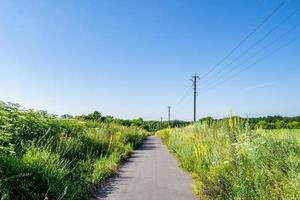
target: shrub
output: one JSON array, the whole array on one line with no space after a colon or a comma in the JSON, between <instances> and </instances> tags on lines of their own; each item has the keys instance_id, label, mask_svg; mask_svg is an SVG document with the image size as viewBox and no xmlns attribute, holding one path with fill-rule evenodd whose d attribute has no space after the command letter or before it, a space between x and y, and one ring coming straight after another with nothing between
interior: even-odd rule
<instances>
[{"instance_id":1,"label":"shrub","mask_svg":"<svg viewBox=\"0 0 300 200\"><path fill-rule=\"evenodd\" d=\"M0 195L1 199L88 199L90 194L104 179L113 174L121 159L125 158L134 147L141 142L146 135L145 131L135 127L125 127L111 123L103 123L99 120L87 121L80 121L80 119L58 118L41 111L26 110L22 110L16 105L0 103Z\"/></svg>"}]
</instances>

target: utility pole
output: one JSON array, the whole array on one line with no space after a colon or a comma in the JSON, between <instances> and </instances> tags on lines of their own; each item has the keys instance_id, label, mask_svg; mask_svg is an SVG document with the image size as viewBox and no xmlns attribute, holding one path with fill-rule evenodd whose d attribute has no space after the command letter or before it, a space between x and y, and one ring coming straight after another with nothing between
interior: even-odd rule
<instances>
[{"instance_id":1,"label":"utility pole","mask_svg":"<svg viewBox=\"0 0 300 200\"><path fill-rule=\"evenodd\" d=\"M194 95L194 122L196 122L196 111L197 97L196 99L197 95L197 82L200 78L199 76L195 74L196 75L193 75L191 80L193 81Z\"/></svg>"},{"instance_id":2,"label":"utility pole","mask_svg":"<svg viewBox=\"0 0 300 200\"><path fill-rule=\"evenodd\" d=\"M171 110L171 106L168 106L168 121L170 125L170 118L171 112L170 114Z\"/></svg>"}]
</instances>

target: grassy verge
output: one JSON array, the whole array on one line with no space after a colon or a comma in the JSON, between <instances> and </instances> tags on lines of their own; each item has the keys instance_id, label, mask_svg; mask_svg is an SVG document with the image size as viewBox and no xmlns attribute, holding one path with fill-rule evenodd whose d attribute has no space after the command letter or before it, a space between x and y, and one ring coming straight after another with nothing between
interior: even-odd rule
<instances>
[{"instance_id":1,"label":"grassy verge","mask_svg":"<svg viewBox=\"0 0 300 200\"><path fill-rule=\"evenodd\" d=\"M195 180L194 191L202 199L300 199L300 130L251 130L247 127L247 123L238 123L238 120L229 119L229 121L224 121L208 126L207 125L195 124L185 128L173 129L168 129L157 132L167 146L176 156L180 162L182 167L191 173Z\"/></svg>"},{"instance_id":2,"label":"grassy verge","mask_svg":"<svg viewBox=\"0 0 300 200\"><path fill-rule=\"evenodd\" d=\"M142 141L146 134L144 130L134 127L125 127L111 123L102 123L95 121L82 121L74 119L61 119L43 112L38 112L30 110L20 110L17 106L0 103L0 200L11 199L89 199L89 196L102 181L114 173L119 163Z\"/></svg>"}]
</instances>

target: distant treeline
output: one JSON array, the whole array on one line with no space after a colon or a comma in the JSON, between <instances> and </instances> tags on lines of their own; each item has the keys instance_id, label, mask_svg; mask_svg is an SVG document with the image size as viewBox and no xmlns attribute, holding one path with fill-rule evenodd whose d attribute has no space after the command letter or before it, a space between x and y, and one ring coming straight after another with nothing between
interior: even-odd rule
<instances>
[{"instance_id":1,"label":"distant treeline","mask_svg":"<svg viewBox=\"0 0 300 200\"><path fill-rule=\"evenodd\" d=\"M179 120L173 120L169 122L167 121L157 121L153 120L149 121L146 121L141 118L133 119L132 120L122 119L115 118L111 116L102 116L100 112L96 111L92 113L87 115L74 116L67 115L63 115L62 118L74 118L84 120L91 120L100 121L106 123L113 123L129 127L134 126L142 128L150 132L154 132L160 130L170 127L170 128L179 127L184 127L191 124L192 122L185 121ZM300 116L292 117L272 116L252 118L246 118L235 116L253 129L259 129L257 128L266 129L300 129ZM215 119L211 117L206 117L199 120L200 123L205 123L209 125L213 123L219 122L225 120L229 118Z\"/></svg>"},{"instance_id":2,"label":"distant treeline","mask_svg":"<svg viewBox=\"0 0 300 200\"><path fill-rule=\"evenodd\" d=\"M253 129L261 128L262 129L299 129L300 127L300 116L292 117L272 116L263 117L251 118L244 118L237 116L235 116L245 123L246 123ZM219 121L221 121L228 118L220 119L214 119L211 117L207 117L199 120L201 122L210 124Z\"/></svg>"},{"instance_id":3,"label":"distant treeline","mask_svg":"<svg viewBox=\"0 0 300 200\"><path fill-rule=\"evenodd\" d=\"M140 118L130 120L126 119L121 119L115 118L112 116L102 116L102 114L98 111L93 112L93 113L86 115L75 116L75 117L68 115L64 115L60 117L65 118L74 118L82 120L90 120L99 121L105 123L112 123L124 126L131 127L133 126L142 128L150 132L156 132L156 131L170 127L172 128L177 127L183 127L189 125L191 122L176 120L171 120L170 122L166 121L157 121L153 120L149 121L145 121L144 119Z\"/></svg>"}]
</instances>

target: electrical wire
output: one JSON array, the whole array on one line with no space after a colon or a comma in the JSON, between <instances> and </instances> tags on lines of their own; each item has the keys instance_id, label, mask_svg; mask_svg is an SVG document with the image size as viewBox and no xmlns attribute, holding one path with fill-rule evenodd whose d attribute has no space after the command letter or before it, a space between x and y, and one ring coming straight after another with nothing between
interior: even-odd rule
<instances>
[{"instance_id":1,"label":"electrical wire","mask_svg":"<svg viewBox=\"0 0 300 200\"><path fill-rule=\"evenodd\" d=\"M207 89L210 90L211 90L224 83L229 80L230 80L238 75L243 72L247 70L248 70L256 65L267 58L284 48L290 45L295 41L300 39L300 36L296 36L298 37L294 38L288 42L281 46L277 48L273 51L271 52L267 55L262 57L255 62L238 71L238 72L234 74L228 78L219 82L211 87Z\"/></svg>"},{"instance_id":2,"label":"electrical wire","mask_svg":"<svg viewBox=\"0 0 300 200\"><path fill-rule=\"evenodd\" d=\"M192 93L190 93L192 89L192 87L191 87L187 89L183 95L179 100L180 101L178 101L172 106L175 107L176 107L182 103L187 97L188 96Z\"/></svg>"},{"instance_id":3,"label":"electrical wire","mask_svg":"<svg viewBox=\"0 0 300 200\"><path fill-rule=\"evenodd\" d=\"M201 77L202 79L205 78L213 72L228 58L238 49L253 35L266 23L275 15L286 2L284 1L282 1L279 5L275 7L272 11L267 17L263 19L261 23L260 23L248 34L227 54L215 65L207 72Z\"/></svg>"},{"instance_id":4,"label":"electrical wire","mask_svg":"<svg viewBox=\"0 0 300 200\"><path fill-rule=\"evenodd\" d=\"M229 74L233 72L239 67L244 65L250 60L258 55L262 52L269 47L273 46L274 45L283 38L291 32L295 30L295 29L300 27L300 24L299 24L295 26L294 26L290 29L282 34L278 37L273 40L272 41L261 48L249 57L246 59L241 63L237 65L232 66L228 71L227 69L227 75L231 75ZM212 82L207 86L211 87L210 86L215 84L221 80L222 82L222 78L221 78ZM226 78L226 76L223 76L223 79Z\"/></svg>"},{"instance_id":5,"label":"electrical wire","mask_svg":"<svg viewBox=\"0 0 300 200\"><path fill-rule=\"evenodd\" d=\"M240 54L232 61L224 67L220 69L216 72L216 76L214 76L212 80L221 78L222 74L226 73L226 69L234 63L244 56L250 51L263 41L268 38L268 36L272 34L274 32L290 19L292 17L297 13L300 11L300 8L296 8L292 13L287 16L274 27L269 31L261 38L249 47L243 52Z\"/></svg>"}]
</instances>

